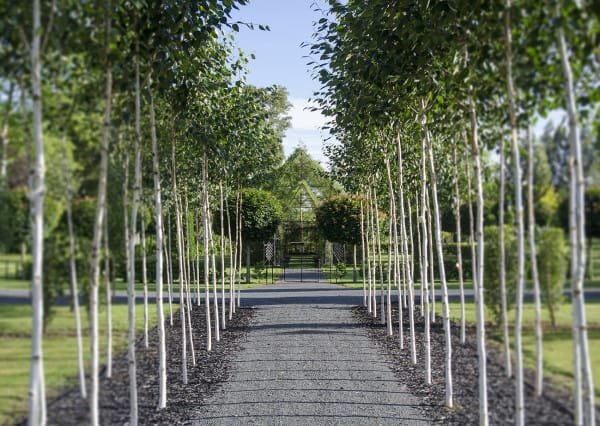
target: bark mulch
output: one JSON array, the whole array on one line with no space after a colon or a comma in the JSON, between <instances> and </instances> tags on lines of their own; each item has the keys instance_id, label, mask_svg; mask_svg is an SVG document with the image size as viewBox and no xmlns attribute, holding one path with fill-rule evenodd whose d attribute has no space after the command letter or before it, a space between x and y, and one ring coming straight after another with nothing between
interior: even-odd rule
<instances>
[{"instance_id":1,"label":"bark mulch","mask_svg":"<svg viewBox=\"0 0 600 426\"><path fill-rule=\"evenodd\" d=\"M219 385L229 377L229 364L254 314L251 308L242 307L237 309L232 321L227 324L227 330L221 332L221 342L215 342L213 329L213 347L211 353L205 350L206 344L205 311L203 305L191 311L196 365L192 366L188 331L188 385L183 385L181 374L181 325L179 312L175 313L173 326L169 326L168 317L165 325L167 356L167 408L159 411L156 409L158 401L158 352L157 347L158 337L157 328L151 329L149 347L145 350L142 339L138 339L136 348L139 419L139 424L178 424L188 420L190 408L199 406L218 389ZM109 379L102 376L100 383L99 400L101 425L125 425L129 420L129 381L127 355L126 351L114 358L113 377ZM48 403L48 423L61 426L89 424L88 403L79 396L78 388L72 388Z\"/></svg>"},{"instance_id":2,"label":"bark mulch","mask_svg":"<svg viewBox=\"0 0 600 426\"><path fill-rule=\"evenodd\" d=\"M445 408L445 343L442 320L439 316L431 326L431 349L432 385L425 385L424 354L424 321L416 311L415 330L418 363L413 366L410 355L408 317L407 309L404 309L405 342L404 349L400 349L400 343L398 335L398 314L395 307L393 312L394 336L387 336L385 326L381 324L379 318L373 318L364 307L355 307L353 313L368 329L370 337L380 346L381 350L393 364L393 368L399 380L408 386L411 392L422 399L422 409L432 419L444 424L475 425L479 423L478 372L478 361L475 337L476 332L473 327L467 328L467 341L463 346L460 342L460 326L452 323L452 368L454 388L454 409ZM573 400L569 391L545 380L543 396L535 397L533 383L534 375L532 371L525 370L525 400L526 424L562 425L573 424ZM498 345L488 341L487 350L488 409L491 424L514 424L515 409L514 404L515 387L513 378L506 378L503 361L503 355Z\"/></svg>"}]
</instances>

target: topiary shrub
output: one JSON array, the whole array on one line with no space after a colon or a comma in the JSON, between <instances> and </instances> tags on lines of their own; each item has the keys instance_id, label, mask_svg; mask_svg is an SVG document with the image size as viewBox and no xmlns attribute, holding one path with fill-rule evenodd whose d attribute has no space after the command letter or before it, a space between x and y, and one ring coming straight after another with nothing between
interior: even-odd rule
<instances>
[{"instance_id":1,"label":"topiary shrub","mask_svg":"<svg viewBox=\"0 0 600 426\"><path fill-rule=\"evenodd\" d=\"M549 312L552 326L556 327L555 316L556 312L559 309L563 299L563 291L566 275L568 263L567 250L564 233L561 228L549 227L547 228L542 228L539 234L537 242L537 259L542 299Z\"/></svg>"},{"instance_id":2,"label":"topiary shrub","mask_svg":"<svg viewBox=\"0 0 600 426\"><path fill-rule=\"evenodd\" d=\"M485 247L484 262L484 286L485 294L484 298L485 304L494 317L494 321L498 324L501 319L501 309L502 305L501 298L499 264L500 255L499 242L499 226L488 226L484 228ZM516 284L518 272L518 263L517 242L512 226L505 225L504 230L506 283L507 305L509 311L514 303L516 295Z\"/></svg>"}]
</instances>

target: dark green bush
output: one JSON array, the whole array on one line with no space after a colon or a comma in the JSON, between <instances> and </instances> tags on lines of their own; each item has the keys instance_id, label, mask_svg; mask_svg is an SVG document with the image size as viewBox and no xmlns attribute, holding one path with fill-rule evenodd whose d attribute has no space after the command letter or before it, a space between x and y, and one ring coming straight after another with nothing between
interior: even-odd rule
<instances>
[{"instance_id":1,"label":"dark green bush","mask_svg":"<svg viewBox=\"0 0 600 426\"><path fill-rule=\"evenodd\" d=\"M499 240L499 226L489 226L484 229L485 246L484 265L484 274L485 304L493 315L496 323L499 323L501 318L501 299L500 284L499 261L500 257ZM509 311L514 303L516 295L516 284L518 272L518 262L517 243L513 227L506 224L504 228L506 282L507 304Z\"/></svg>"},{"instance_id":2,"label":"dark green bush","mask_svg":"<svg viewBox=\"0 0 600 426\"><path fill-rule=\"evenodd\" d=\"M566 276L568 260L564 233L561 228L549 228L540 229L537 244L537 257L539 276L543 302L546 306L550 314L552 326L555 327L555 314L562 302L564 284Z\"/></svg>"}]
</instances>

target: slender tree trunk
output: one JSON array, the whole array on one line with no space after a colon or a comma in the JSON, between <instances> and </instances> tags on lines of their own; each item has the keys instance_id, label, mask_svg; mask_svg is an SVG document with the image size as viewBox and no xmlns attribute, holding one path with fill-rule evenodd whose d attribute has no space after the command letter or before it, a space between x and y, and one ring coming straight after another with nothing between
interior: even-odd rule
<instances>
[{"instance_id":1,"label":"slender tree trunk","mask_svg":"<svg viewBox=\"0 0 600 426\"><path fill-rule=\"evenodd\" d=\"M169 317L171 328L173 325L173 309L172 305L173 295L173 284L174 280L173 276L172 255L171 223L171 219L170 211L167 211L167 243L165 243L165 251L167 272L168 280L167 279L168 293Z\"/></svg>"},{"instance_id":2,"label":"slender tree trunk","mask_svg":"<svg viewBox=\"0 0 600 426\"><path fill-rule=\"evenodd\" d=\"M487 393L487 377L486 354L485 329L484 298L483 272L484 258L484 223L483 219L484 213L483 181L478 136L477 119L475 106L472 96L468 98L471 128L471 147L473 154L474 171L477 191L477 219L476 224L477 246L477 252L474 260L476 263L476 279L474 279L476 286L475 298L476 304L476 319L479 383L479 409L480 425L488 425L489 421Z\"/></svg>"},{"instance_id":3,"label":"slender tree trunk","mask_svg":"<svg viewBox=\"0 0 600 426\"><path fill-rule=\"evenodd\" d=\"M583 286L585 269L585 184L582 162L582 154L580 136L577 116L575 92L571 67L564 29L560 24L557 31L558 44L565 81L565 89L569 130L570 152L570 170L571 190L570 194L571 238L571 254L572 262L571 279L573 322L576 326L577 338L573 340L579 342L579 362L582 372L581 383L576 383L576 389L585 389L585 404L582 404L583 414L582 418L586 423L591 425L595 424L595 396L589 346ZM556 14L560 17L560 9Z\"/></svg>"},{"instance_id":4,"label":"slender tree trunk","mask_svg":"<svg viewBox=\"0 0 600 426\"><path fill-rule=\"evenodd\" d=\"M148 309L148 292L147 269L146 242L145 233L145 223L143 211L140 217L141 222L140 226L142 253L142 274L143 288L144 310L143 314L144 320L144 347L147 348L149 347L148 327L149 324Z\"/></svg>"},{"instance_id":5,"label":"slender tree trunk","mask_svg":"<svg viewBox=\"0 0 600 426\"><path fill-rule=\"evenodd\" d=\"M0 161L0 186L5 184L7 176L8 154L8 146L9 142L8 129L8 124L11 110L14 91L14 83L10 80L8 94L6 102L6 110L5 114L4 121L0 130L0 135L1 151L2 155Z\"/></svg>"},{"instance_id":6,"label":"slender tree trunk","mask_svg":"<svg viewBox=\"0 0 600 426\"><path fill-rule=\"evenodd\" d=\"M225 290L225 250L226 246L224 230L224 196L223 185L222 181L219 181L220 206L219 212L220 216L220 249L221 271L221 326L224 331L226 328L226 313L225 309L226 305Z\"/></svg>"},{"instance_id":7,"label":"slender tree trunk","mask_svg":"<svg viewBox=\"0 0 600 426\"><path fill-rule=\"evenodd\" d=\"M454 176L454 181L455 197L453 205L454 205L454 214L456 223L457 257L457 269L459 281L461 318L460 322L461 326L460 331L460 336L461 344L466 344L466 327L465 302L463 268L462 251L462 241L461 218L460 212L461 200L459 185L458 161L457 148L457 141L454 139L453 148Z\"/></svg>"},{"instance_id":8,"label":"slender tree trunk","mask_svg":"<svg viewBox=\"0 0 600 426\"><path fill-rule=\"evenodd\" d=\"M381 308L380 317L380 322L384 325L386 316L385 313L384 286L384 281L383 266L381 244L381 238L380 225L378 203L377 192L375 186L373 188L373 200L375 211L376 240L377 258L379 265L380 289L380 310Z\"/></svg>"},{"instance_id":9,"label":"slender tree trunk","mask_svg":"<svg viewBox=\"0 0 600 426\"><path fill-rule=\"evenodd\" d=\"M156 295L159 347L159 396L158 409L166 408L167 400L166 348L166 340L164 323L163 292L163 254L162 250L164 245L163 237L162 194L160 178L159 154L157 144L154 99L151 91L149 95L150 103L150 123L153 163L153 176L155 211L156 239Z\"/></svg>"},{"instance_id":10,"label":"slender tree trunk","mask_svg":"<svg viewBox=\"0 0 600 426\"><path fill-rule=\"evenodd\" d=\"M361 240L361 249L362 255L361 260L362 258L361 265L362 269L363 289L363 306L366 307L367 305L367 296L366 281L365 260L366 262L365 255L365 238L364 215L364 211L363 200L361 197L360 202L360 218Z\"/></svg>"},{"instance_id":11,"label":"slender tree trunk","mask_svg":"<svg viewBox=\"0 0 600 426\"><path fill-rule=\"evenodd\" d=\"M207 203L208 195L208 186L207 186L205 170L206 164L203 160L202 167L202 175L203 219L203 235L204 269L205 298L206 328L207 332L206 341L206 351L212 351L212 334L211 323L210 300L209 264L209 232L208 209Z\"/></svg>"},{"instance_id":12,"label":"slender tree trunk","mask_svg":"<svg viewBox=\"0 0 600 426\"><path fill-rule=\"evenodd\" d=\"M177 244L177 249L179 268L179 294L181 338L181 356L182 361L181 365L182 383L187 385L188 381L187 356L186 318L186 310L185 285L183 276L184 272L183 257L183 248L181 238L181 232L182 228L180 210L178 202L176 176L176 161L175 142L173 139L172 144L172 188L175 211L176 224Z\"/></svg>"},{"instance_id":13,"label":"slender tree trunk","mask_svg":"<svg viewBox=\"0 0 600 426\"><path fill-rule=\"evenodd\" d=\"M430 277L429 282L431 290L430 302L431 304L430 312L431 314L431 322L435 324L436 316L436 303L435 294L434 255L433 247L434 243L433 238L433 230L430 197L429 192L427 192L426 197L427 226L428 233L428 237L429 271Z\"/></svg>"},{"instance_id":14,"label":"slender tree trunk","mask_svg":"<svg viewBox=\"0 0 600 426\"><path fill-rule=\"evenodd\" d=\"M106 309L106 334L107 354L105 375L108 379L112 377L112 333L112 292L110 280L110 256L108 234L109 230L108 225L108 210L106 210L104 214L105 215L104 226L104 269L105 283Z\"/></svg>"},{"instance_id":15,"label":"slender tree trunk","mask_svg":"<svg viewBox=\"0 0 600 426\"><path fill-rule=\"evenodd\" d=\"M534 159L533 138L529 125L527 131L528 153L528 223L530 250L531 268L533 282L535 313L535 330L536 352L535 387L536 396L541 396L543 387L543 354L541 312L541 296L536 254L535 231L536 226L534 208L534 193L533 189L534 181Z\"/></svg>"},{"instance_id":16,"label":"slender tree trunk","mask_svg":"<svg viewBox=\"0 0 600 426\"><path fill-rule=\"evenodd\" d=\"M372 300L373 316L377 317L377 251L376 252L377 247L376 242L377 240L375 224L375 220L378 220L375 218L374 195L374 189L375 188L371 187L371 196L370 211L371 229L370 233L371 237L372 257Z\"/></svg>"},{"instance_id":17,"label":"slender tree trunk","mask_svg":"<svg viewBox=\"0 0 600 426\"><path fill-rule=\"evenodd\" d=\"M234 285L235 283L235 274L237 253L238 252L234 253L234 243L232 238L231 225L231 221L229 209L228 199L226 196L225 201L225 207L227 222L227 228L229 244L229 259L230 275L229 279L230 283L229 294L229 319L231 322L233 314L235 311ZM237 205L237 199L236 202Z\"/></svg>"},{"instance_id":18,"label":"slender tree trunk","mask_svg":"<svg viewBox=\"0 0 600 426\"><path fill-rule=\"evenodd\" d=\"M239 273L238 280L238 291L236 303L238 308L240 307L241 299L241 285L242 257L243 251L242 228L243 225L242 220L243 196L242 195L241 189L239 189L240 193L239 203L238 218L238 226L237 228L238 232L239 248L238 253L239 251L238 268Z\"/></svg>"},{"instance_id":19,"label":"slender tree trunk","mask_svg":"<svg viewBox=\"0 0 600 426\"><path fill-rule=\"evenodd\" d=\"M353 251L353 282L356 283L357 281L357 251L356 244L354 244L352 245Z\"/></svg>"},{"instance_id":20,"label":"slender tree trunk","mask_svg":"<svg viewBox=\"0 0 600 426\"><path fill-rule=\"evenodd\" d=\"M200 281L201 283L200 274L200 221L198 208L195 208L195 218L196 228L195 237L196 259L196 270L197 292L197 306L201 306L201 290Z\"/></svg>"},{"instance_id":21,"label":"slender tree trunk","mask_svg":"<svg viewBox=\"0 0 600 426\"><path fill-rule=\"evenodd\" d=\"M403 320L401 287L399 277L396 266L398 262L397 251L397 240L398 238L396 226L397 222L395 204L395 200L389 160L386 153L385 161L389 195L389 213L390 221L388 241L388 278L386 319L387 329L387 334L391 336L393 333L391 311L391 283L392 277L391 273L392 267L392 246L394 246L394 257L393 261L394 269L394 280L398 285L398 299L399 321L399 337L401 350L404 348Z\"/></svg>"},{"instance_id":22,"label":"slender tree trunk","mask_svg":"<svg viewBox=\"0 0 600 426\"><path fill-rule=\"evenodd\" d=\"M213 299L215 320L214 325L215 339L218 343L220 340L220 324L219 313L218 294L217 283L216 268L215 253L214 240L212 230L212 223L209 197L208 190L208 162L206 154L204 152L204 167L205 179L207 183L207 191L205 195L206 199L207 218L208 224L207 232L208 232L210 248L210 252L212 271L213 295Z\"/></svg>"},{"instance_id":23,"label":"slender tree trunk","mask_svg":"<svg viewBox=\"0 0 600 426\"><path fill-rule=\"evenodd\" d=\"M108 163L108 153L110 140L112 97L112 66L110 62L110 45L109 40L111 29L111 21L110 17L112 5L112 0L107 0L105 6L105 39L104 43L105 55L105 106L101 138L100 157L100 167L94 227L91 251L89 306L90 312L90 350L91 354L90 361L90 371L91 383L89 403L90 407L90 425L95 426L99 425L99 408L98 404L99 384L99 355L98 332L98 293L100 269L100 248L102 237L104 214L106 210L106 194Z\"/></svg>"},{"instance_id":24,"label":"slender tree trunk","mask_svg":"<svg viewBox=\"0 0 600 426\"><path fill-rule=\"evenodd\" d=\"M32 309L32 340L30 364L29 395L29 425L46 424L46 406L44 385L43 354L43 331L44 317L43 294L43 229L44 225L43 214L45 191L45 164L42 119L42 88L40 40L41 26L41 9L39 0L33 0L32 8L33 16L31 52L31 77L33 120L33 153L30 183L30 209L32 236L32 285L31 289Z\"/></svg>"},{"instance_id":25,"label":"slender tree trunk","mask_svg":"<svg viewBox=\"0 0 600 426\"><path fill-rule=\"evenodd\" d=\"M421 138L421 202L422 216L421 220L422 226L422 273L421 280L424 290L423 305L424 303L425 335L425 380L428 385L432 384L431 373L431 354L430 331L430 316L428 276L428 267L430 259L428 259L429 250L427 219L428 215L427 202L427 180L426 161L427 153L425 137L424 134ZM425 127L425 116L423 113L421 126ZM423 101L422 102L423 111L425 109Z\"/></svg>"},{"instance_id":26,"label":"slender tree trunk","mask_svg":"<svg viewBox=\"0 0 600 426\"><path fill-rule=\"evenodd\" d=\"M371 220L370 197L370 187L367 188L366 213L366 228L365 239L367 256L366 261L367 261L368 283L368 297L367 304L368 312L372 313L373 309L372 304L372 280L370 243L371 239L370 237L371 233Z\"/></svg>"},{"instance_id":27,"label":"slender tree trunk","mask_svg":"<svg viewBox=\"0 0 600 426\"><path fill-rule=\"evenodd\" d=\"M452 342L450 318L450 311L448 297L448 292L445 272L442 241L441 235L442 231L441 225L440 212L437 193L437 177L435 169L433 150L430 133L426 122L425 133L429 158L431 184L433 205L433 216L435 223L435 235L437 251L438 266L442 292L442 307L443 313L442 317L446 344L445 360L446 398L445 402L447 407L453 407L453 389L452 366Z\"/></svg>"},{"instance_id":28,"label":"slender tree trunk","mask_svg":"<svg viewBox=\"0 0 600 426\"><path fill-rule=\"evenodd\" d=\"M506 281L505 250L505 231L504 227L505 221L504 217L505 213L505 184L506 180L505 175L505 157L504 138L500 137L500 183L499 206L499 227L498 231L499 247L499 270L500 286L501 308L501 318L503 334L503 339L505 362L505 372L508 377L512 377L512 363L509 336Z\"/></svg>"},{"instance_id":29,"label":"slender tree trunk","mask_svg":"<svg viewBox=\"0 0 600 426\"><path fill-rule=\"evenodd\" d=\"M401 230L403 245L402 249L405 266L407 283L407 287L409 294L408 298L409 318L409 327L411 346L411 359L413 364L417 364L416 341L414 319L415 314L414 299L414 270L413 253L410 254L411 260L410 266L407 261L409 256L408 241L409 237L411 241L411 250L413 250L412 235L412 226L410 198L407 197L409 224L410 230L411 228L410 236L407 235L406 228L404 205L404 194L402 178L400 188ZM403 175L401 147L399 145L399 166L400 174Z\"/></svg>"},{"instance_id":30,"label":"slender tree trunk","mask_svg":"<svg viewBox=\"0 0 600 426\"><path fill-rule=\"evenodd\" d=\"M420 309L421 317L424 318L424 300L425 302L424 285L425 281L423 279L424 275L426 272L423 268L423 254L422 250L423 246L421 234L421 230L422 226L420 226L422 217L422 209L420 205L418 194L416 194L415 199L416 204L415 208L416 218L417 241L418 255L420 260L419 263L419 269L421 281L420 284Z\"/></svg>"},{"instance_id":31,"label":"slender tree trunk","mask_svg":"<svg viewBox=\"0 0 600 426\"><path fill-rule=\"evenodd\" d=\"M510 8L512 7L511 0L506 0L505 23L505 49L507 65L506 70L509 114L511 135L511 146L513 161L515 188L515 206L517 234L518 261L515 310L515 359L516 363L515 382L516 390L515 399L515 422L517 426L522 426L525 422L524 391L524 373L522 339L522 326L525 258L522 187L522 174L520 160L520 153L517 132L517 116L514 84L512 74L512 34Z\"/></svg>"},{"instance_id":32,"label":"slender tree trunk","mask_svg":"<svg viewBox=\"0 0 600 426\"><path fill-rule=\"evenodd\" d=\"M80 386L80 394L83 399L87 399L87 394L84 363L83 356L83 343L82 338L77 275L75 245L75 239L73 227L71 200L71 182L69 168L67 162L67 155L66 138L63 132L61 139L62 157L62 165L61 169L65 190L65 205L67 216L67 223L69 243L69 262L70 284L76 330L76 338L79 382Z\"/></svg>"},{"instance_id":33,"label":"slender tree trunk","mask_svg":"<svg viewBox=\"0 0 600 426\"><path fill-rule=\"evenodd\" d=\"M192 366L196 366L196 362L193 335L193 330L191 318L192 303L191 298L191 292L190 288L191 284L191 280L189 263L189 238L190 234L189 225L189 208L186 194L185 203L185 209L183 208L181 198L179 198L181 214L185 213L185 229L183 226L183 216L182 219L181 240L183 248L183 261L184 269L183 282L185 286L186 312L187 324L187 328L189 339L189 345L192 358Z\"/></svg>"}]
</instances>

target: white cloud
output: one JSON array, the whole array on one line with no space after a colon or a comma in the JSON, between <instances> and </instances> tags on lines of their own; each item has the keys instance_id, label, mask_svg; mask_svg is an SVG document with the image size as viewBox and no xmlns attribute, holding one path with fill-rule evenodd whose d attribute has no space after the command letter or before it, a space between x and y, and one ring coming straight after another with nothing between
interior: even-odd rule
<instances>
[{"instance_id":1,"label":"white cloud","mask_svg":"<svg viewBox=\"0 0 600 426\"><path fill-rule=\"evenodd\" d=\"M313 111L306 109L315 106L309 102L307 98L291 98L292 107L289 112L289 114L292 120L292 128L296 130L319 130L327 121L320 111Z\"/></svg>"}]
</instances>

